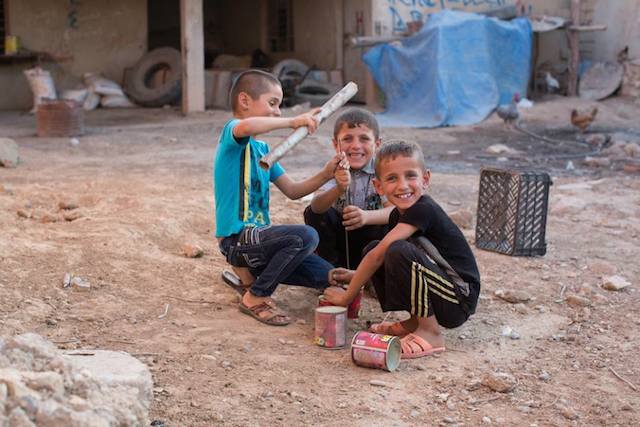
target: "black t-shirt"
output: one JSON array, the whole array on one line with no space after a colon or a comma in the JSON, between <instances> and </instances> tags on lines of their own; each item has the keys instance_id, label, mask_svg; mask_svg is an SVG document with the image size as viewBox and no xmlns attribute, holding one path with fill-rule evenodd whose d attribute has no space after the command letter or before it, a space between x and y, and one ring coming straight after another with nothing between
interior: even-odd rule
<instances>
[{"instance_id":1,"label":"black t-shirt","mask_svg":"<svg viewBox=\"0 0 640 427\"><path fill-rule=\"evenodd\" d=\"M402 214L396 208L392 210L389 219L389 230L399 223L404 223L414 226L418 229L412 237L424 236L430 240L444 258L465 282L469 284L472 296L477 298L479 292L480 276L474 256L463 234L457 226L437 203L430 196L424 195Z\"/></svg>"}]
</instances>

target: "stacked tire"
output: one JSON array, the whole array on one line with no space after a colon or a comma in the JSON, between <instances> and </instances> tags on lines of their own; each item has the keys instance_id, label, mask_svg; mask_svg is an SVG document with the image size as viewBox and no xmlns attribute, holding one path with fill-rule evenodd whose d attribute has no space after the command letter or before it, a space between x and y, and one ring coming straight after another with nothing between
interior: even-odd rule
<instances>
[{"instance_id":1,"label":"stacked tire","mask_svg":"<svg viewBox=\"0 0 640 427\"><path fill-rule=\"evenodd\" d=\"M147 107L161 107L168 104L176 104L180 100L181 92L181 54L179 50L168 47L161 47L153 50L144 55L134 67L127 72L125 79L125 93L138 104ZM153 84L157 72L164 72L164 77L159 84Z\"/></svg>"}]
</instances>

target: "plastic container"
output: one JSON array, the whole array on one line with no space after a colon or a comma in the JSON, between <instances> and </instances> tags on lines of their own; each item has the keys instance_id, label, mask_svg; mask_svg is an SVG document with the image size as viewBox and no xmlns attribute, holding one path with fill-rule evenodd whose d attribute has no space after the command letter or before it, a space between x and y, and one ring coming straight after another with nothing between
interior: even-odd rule
<instances>
[{"instance_id":1,"label":"plastic container","mask_svg":"<svg viewBox=\"0 0 640 427\"><path fill-rule=\"evenodd\" d=\"M481 170L478 200L476 232L476 246L479 248L513 256L540 256L546 254L546 244L545 237L549 192L549 188L552 183L549 174L540 172L527 172L485 168Z\"/></svg>"}]
</instances>

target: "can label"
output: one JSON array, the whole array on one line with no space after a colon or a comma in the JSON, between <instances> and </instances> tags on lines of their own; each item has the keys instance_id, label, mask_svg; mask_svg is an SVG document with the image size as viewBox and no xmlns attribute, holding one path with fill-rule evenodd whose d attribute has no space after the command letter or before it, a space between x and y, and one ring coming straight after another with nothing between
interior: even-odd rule
<instances>
[{"instance_id":1,"label":"can label","mask_svg":"<svg viewBox=\"0 0 640 427\"><path fill-rule=\"evenodd\" d=\"M360 331L354 336L351 347L352 359L356 365L392 371L396 369L400 362L401 350L399 339L396 336L376 334L364 331Z\"/></svg>"},{"instance_id":2,"label":"can label","mask_svg":"<svg viewBox=\"0 0 640 427\"><path fill-rule=\"evenodd\" d=\"M315 332L314 343L319 346L330 349L336 349L343 348L346 344L346 318L347 310L345 307L331 306L322 306L315 309Z\"/></svg>"},{"instance_id":3,"label":"can label","mask_svg":"<svg viewBox=\"0 0 640 427\"><path fill-rule=\"evenodd\" d=\"M357 319L359 316L361 305L362 292L359 292L353 300L347 307L347 319ZM318 298L318 307L327 306L335 306L326 299L324 295L320 295Z\"/></svg>"}]
</instances>

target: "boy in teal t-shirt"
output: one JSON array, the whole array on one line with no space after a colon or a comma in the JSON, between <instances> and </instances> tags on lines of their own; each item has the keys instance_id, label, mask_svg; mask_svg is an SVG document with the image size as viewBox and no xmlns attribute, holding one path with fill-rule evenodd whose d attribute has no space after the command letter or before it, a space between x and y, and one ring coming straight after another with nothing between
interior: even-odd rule
<instances>
[{"instance_id":1,"label":"boy in teal t-shirt","mask_svg":"<svg viewBox=\"0 0 640 427\"><path fill-rule=\"evenodd\" d=\"M315 175L303 181L293 181L278 163L267 171L260 168L259 161L269 150L268 144L255 139L256 135L277 129L307 127L312 134L318 126L314 116L318 109L290 118L281 118L279 108L283 95L279 80L271 74L258 70L249 70L237 77L230 94L234 118L225 125L221 134L214 165L214 188L216 215L216 233L221 251L240 276L246 290L239 305L240 311L270 325L282 326L290 323L290 318L276 307L271 297L279 283L292 284L322 289L327 286L328 273L332 266L314 253L319 240L317 232L307 225L271 225L269 215L269 184L274 183L289 199L297 199L311 193L331 179L343 156L337 154Z\"/></svg>"}]
</instances>

